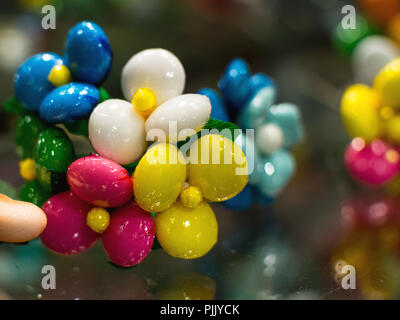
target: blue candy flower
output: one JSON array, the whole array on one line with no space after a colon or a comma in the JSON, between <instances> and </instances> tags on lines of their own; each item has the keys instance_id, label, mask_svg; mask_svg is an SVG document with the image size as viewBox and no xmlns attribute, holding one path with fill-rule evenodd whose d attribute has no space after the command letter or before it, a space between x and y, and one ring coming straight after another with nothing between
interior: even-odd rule
<instances>
[{"instance_id":1,"label":"blue candy flower","mask_svg":"<svg viewBox=\"0 0 400 320\"><path fill-rule=\"evenodd\" d=\"M25 109L32 111L39 111L41 118L52 123L63 123L77 120L90 114L101 98L97 87L105 78L109 72L112 62L112 54L109 42L103 30L96 23L85 21L77 24L68 32L64 57L48 52L36 54L24 62L18 69L14 79L14 85L15 97Z\"/></svg>"},{"instance_id":2,"label":"blue candy flower","mask_svg":"<svg viewBox=\"0 0 400 320\"><path fill-rule=\"evenodd\" d=\"M288 182L295 172L295 161L289 149L303 139L303 128L300 111L296 105L289 103L276 104L276 86L273 79L262 73L251 74L248 64L242 59L236 58L228 66L218 84L222 97L213 89L201 89L198 93L208 96L212 105L212 117L224 121L231 121L231 117L244 129L254 129L254 135L242 133L235 141L241 147L247 158L249 165L249 181L250 185L235 197L223 203L227 207L231 209L242 210L248 209L252 203L257 202L265 204L272 202Z\"/></svg>"}]
</instances>

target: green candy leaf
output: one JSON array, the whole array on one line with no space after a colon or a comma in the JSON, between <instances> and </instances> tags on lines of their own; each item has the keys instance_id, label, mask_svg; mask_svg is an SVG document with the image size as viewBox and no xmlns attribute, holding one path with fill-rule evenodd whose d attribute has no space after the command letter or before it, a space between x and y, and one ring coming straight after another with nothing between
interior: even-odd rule
<instances>
[{"instance_id":1,"label":"green candy leaf","mask_svg":"<svg viewBox=\"0 0 400 320\"><path fill-rule=\"evenodd\" d=\"M100 103L104 101L112 98L108 92L107 92L103 87L99 88L100 98L99 104Z\"/></svg>"},{"instance_id":2,"label":"green candy leaf","mask_svg":"<svg viewBox=\"0 0 400 320\"><path fill-rule=\"evenodd\" d=\"M16 124L15 133L15 137L17 152L18 156L24 159L27 158L33 158L34 149L36 146L39 134L47 128L47 125L38 117L32 114L26 113L19 118Z\"/></svg>"},{"instance_id":3,"label":"green candy leaf","mask_svg":"<svg viewBox=\"0 0 400 320\"><path fill-rule=\"evenodd\" d=\"M9 113L19 115L23 115L26 111L24 107L22 105L16 98L17 97L13 96L9 98L4 102L4 110Z\"/></svg>"},{"instance_id":4,"label":"green candy leaf","mask_svg":"<svg viewBox=\"0 0 400 320\"><path fill-rule=\"evenodd\" d=\"M66 172L69 166L75 159L75 154L73 144L63 130L59 128L49 128L40 133L39 138L34 153L34 159L36 164L50 171L59 172Z\"/></svg>"},{"instance_id":5,"label":"green candy leaf","mask_svg":"<svg viewBox=\"0 0 400 320\"><path fill-rule=\"evenodd\" d=\"M235 133L236 135L235 130L239 130L240 129L236 124L229 122L216 119L212 118L210 118L203 128L204 129L200 130L197 134L198 139L202 136L202 130L210 130L215 129L219 131L223 136L223 129L225 132L229 132L229 138L233 140L236 138ZM189 142L192 137L188 137L185 141L181 141L176 144L179 149L188 142Z\"/></svg>"},{"instance_id":6,"label":"green candy leaf","mask_svg":"<svg viewBox=\"0 0 400 320\"><path fill-rule=\"evenodd\" d=\"M51 197L51 192L48 191L41 187L40 183L36 180L32 181L29 181L25 183L22 187L19 192L19 198L23 201L30 202L40 207Z\"/></svg>"}]
</instances>

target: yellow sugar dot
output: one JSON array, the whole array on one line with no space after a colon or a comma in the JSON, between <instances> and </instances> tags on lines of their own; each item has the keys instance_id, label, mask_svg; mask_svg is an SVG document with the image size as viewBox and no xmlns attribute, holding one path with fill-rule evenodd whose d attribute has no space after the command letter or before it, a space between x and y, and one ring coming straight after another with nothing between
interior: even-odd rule
<instances>
[{"instance_id":1,"label":"yellow sugar dot","mask_svg":"<svg viewBox=\"0 0 400 320\"><path fill-rule=\"evenodd\" d=\"M33 159L29 158L28 158L19 162L20 174L22 178L28 181L36 180L37 176L35 168L35 163Z\"/></svg>"},{"instance_id":2,"label":"yellow sugar dot","mask_svg":"<svg viewBox=\"0 0 400 320\"><path fill-rule=\"evenodd\" d=\"M69 69L64 65L55 65L51 70L49 74L48 79L54 86L61 86L66 84L70 82L71 78L71 75Z\"/></svg>"},{"instance_id":3,"label":"yellow sugar dot","mask_svg":"<svg viewBox=\"0 0 400 320\"><path fill-rule=\"evenodd\" d=\"M388 106L382 106L384 107L380 108L379 114L382 119L385 120L389 120L394 114L394 109L392 107Z\"/></svg>"},{"instance_id":4,"label":"yellow sugar dot","mask_svg":"<svg viewBox=\"0 0 400 320\"><path fill-rule=\"evenodd\" d=\"M151 89L147 88L139 88L134 95L132 101L132 103L137 112L141 114L145 117L147 117L155 110L157 101L154 93Z\"/></svg>"},{"instance_id":5,"label":"yellow sugar dot","mask_svg":"<svg viewBox=\"0 0 400 320\"><path fill-rule=\"evenodd\" d=\"M190 208L194 208L198 206L201 202L203 198L200 189L197 187L192 186L188 186L182 191L180 195L181 201L183 205Z\"/></svg>"},{"instance_id":6,"label":"yellow sugar dot","mask_svg":"<svg viewBox=\"0 0 400 320\"><path fill-rule=\"evenodd\" d=\"M110 216L107 210L103 208L97 207L95 207L90 210L87 216L87 225L94 231L98 233L102 233L106 230L109 225L110 220Z\"/></svg>"}]
</instances>

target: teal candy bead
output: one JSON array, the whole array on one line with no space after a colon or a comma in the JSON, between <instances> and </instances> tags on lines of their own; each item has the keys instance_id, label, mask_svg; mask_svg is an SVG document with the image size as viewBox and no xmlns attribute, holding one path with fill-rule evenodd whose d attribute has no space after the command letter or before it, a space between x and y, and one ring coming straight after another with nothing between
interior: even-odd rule
<instances>
[{"instance_id":1,"label":"teal candy bead","mask_svg":"<svg viewBox=\"0 0 400 320\"><path fill-rule=\"evenodd\" d=\"M243 111L239 116L239 122L242 128L246 129L249 128L255 128L261 125L268 114L268 110L270 106L274 103L276 96L276 90L274 86L270 86L260 89L246 105Z\"/></svg>"},{"instance_id":2,"label":"teal candy bead","mask_svg":"<svg viewBox=\"0 0 400 320\"><path fill-rule=\"evenodd\" d=\"M261 192L266 195L270 196L274 196L278 194L283 188L289 180L293 175L295 171L295 162L291 154L285 149L281 149L272 154L265 157L261 159L259 170L259 181L258 185Z\"/></svg>"},{"instance_id":3,"label":"teal candy bead","mask_svg":"<svg viewBox=\"0 0 400 320\"><path fill-rule=\"evenodd\" d=\"M289 103L281 103L283 104L274 105L269 108L266 119L266 123L273 123L279 126L283 132L284 140L283 147L289 147L301 141L304 135L301 115L299 110L297 106L293 104Z\"/></svg>"}]
</instances>

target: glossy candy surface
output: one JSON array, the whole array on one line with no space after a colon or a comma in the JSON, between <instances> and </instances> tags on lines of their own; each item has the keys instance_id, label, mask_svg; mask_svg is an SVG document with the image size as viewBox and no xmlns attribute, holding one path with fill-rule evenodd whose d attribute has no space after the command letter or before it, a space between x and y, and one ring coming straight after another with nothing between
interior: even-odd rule
<instances>
[{"instance_id":1,"label":"glossy candy surface","mask_svg":"<svg viewBox=\"0 0 400 320\"><path fill-rule=\"evenodd\" d=\"M46 129L46 124L40 119L37 116L29 114L25 114L18 119L16 124L15 133L15 140L17 151L18 156L23 159L28 158L33 158L34 150L36 146L38 139L39 135L42 131Z\"/></svg>"},{"instance_id":2,"label":"glossy candy surface","mask_svg":"<svg viewBox=\"0 0 400 320\"><path fill-rule=\"evenodd\" d=\"M238 120L242 128L247 129L252 129L256 128L265 122L270 107L275 101L276 95L276 91L274 87L265 87L261 89L247 102L239 116Z\"/></svg>"},{"instance_id":3,"label":"glossy candy surface","mask_svg":"<svg viewBox=\"0 0 400 320\"><path fill-rule=\"evenodd\" d=\"M155 219L157 240L167 253L175 257L187 259L191 259L201 257L211 250L217 241L218 235L218 225L214 213L209 205L202 201L199 206L192 208L185 207L178 200L169 208L161 213L157 213Z\"/></svg>"},{"instance_id":4,"label":"glossy candy surface","mask_svg":"<svg viewBox=\"0 0 400 320\"><path fill-rule=\"evenodd\" d=\"M190 162L188 166L188 184L198 187L201 191L204 198L210 201L223 201L233 197L237 194L244 188L248 181L248 171L246 158L239 146L229 139L219 135L211 134L202 137L194 142L190 149Z\"/></svg>"},{"instance_id":5,"label":"glossy candy surface","mask_svg":"<svg viewBox=\"0 0 400 320\"><path fill-rule=\"evenodd\" d=\"M150 115L145 124L145 128L148 135L152 136L161 130L164 134L156 139L163 142L168 141L170 142L183 141L187 138L203 128L209 119L211 111L211 103L207 96L196 94L184 94L172 98L166 101L162 104ZM192 129L187 131L184 129Z\"/></svg>"},{"instance_id":6,"label":"glossy candy surface","mask_svg":"<svg viewBox=\"0 0 400 320\"><path fill-rule=\"evenodd\" d=\"M211 112L210 117L216 119L224 121L230 121L230 118L227 111L221 96L220 96L218 92L212 89L207 88L203 88L198 91L198 94L207 96L210 100L212 108L211 107Z\"/></svg>"},{"instance_id":7,"label":"glossy candy surface","mask_svg":"<svg viewBox=\"0 0 400 320\"><path fill-rule=\"evenodd\" d=\"M24 62L18 69L14 78L14 89L15 95L21 104L28 110L38 110L43 99L55 86L48 80L48 76L51 70L54 66L63 64L63 60L58 54L47 52L34 55Z\"/></svg>"},{"instance_id":8,"label":"glossy candy surface","mask_svg":"<svg viewBox=\"0 0 400 320\"><path fill-rule=\"evenodd\" d=\"M186 161L183 155L174 145L165 143L160 143L151 147L141 159L138 164L133 175L133 185L135 200L141 208L149 212L159 212L168 208L178 197L183 187L186 177Z\"/></svg>"},{"instance_id":9,"label":"glossy candy surface","mask_svg":"<svg viewBox=\"0 0 400 320\"><path fill-rule=\"evenodd\" d=\"M67 180L72 192L83 200L96 206L107 207L117 207L127 203L132 196L132 182L126 169L112 161L96 155L92 155L78 159L69 166L67 174Z\"/></svg>"},{"instance_id":10,"label":"glossy candy surface","mask_svg":"<svg viewBox=\"0 0 400 320\"><path fill-rule=\"evenodd\" d=\"M151 89L155 93L158 104L162 104L167 100L175 96L182 94L185 83L185 72L181 63L177 57L169 51L162 49L148 49L140 52L131 57L122 70L121 83L123 93L126 100L131 101L137 90L144 87Z\"/></svg>"},{"instance_id":11,"label":"glossy candy surface","mask_svg":"<svg viewBox=\"0 0 400 320\"><path fill-rule=\"evenodd\" d=\"M400 108L400 92L398 89L400 85L400 71L399 73L400 65L400 58L397 58L386 65L380 72L376 77L374 82L373 87L381 96L382 104L386 106L390 106L396 108Z\"/></svg>"},{"instance_id":12,"label":"glossy candy surface","mask_svg":"<svg viewBox=\"0 0 400 320\"><path fill-rule=\"evenodd\" d=\"M40 238L46 247L60 254L68 255L77 254L87 250L93 246L97 242L99 235L92 230L86 223L86 216L92 206L81 200L69 191L58 194L50 198L43 206L43 210L47 217L47 225Z\"/></svg>"},{"instance_id":13,"label":"glossy candy surface","mask_svg":"<svg viewBox=\"0 0 400 320\"><path fill-rule=\"evenodd\" d=\"M248 96L249 92L249 85L250 69L247 63L243 59L237 58L230 62L218 84L219 87L224 96L228 98L228 102L235 108L238 109L242 107Z\"/></svg>"},{"instance_id":14,"label":"glossy candy surface","mask_svg":"<svg viewBox=\"0 0 400 320\"><path fill-rule=\"evenodd\" d=\"M45 203L45 201L51 197L51 193L42 188L38 181L34 180L35 181L29 181L25 183L22 187L19 192L19 198L23 201L30 202L40 207Z\"/></svg>"},{"instance_id":15,"label":"glossy candy surface","mask_svg":"<svg viewBox=\"0 0 400 320\"><path fill-rule=\"evenodd\" d=\"M345 154L345 164L351 175L360 181L372 185L378 185L383 184L391 180L398 173L400 156L396 150L381 140L373 140L370 144L366 144L364 140L360 138L354 138L347 148Z\"/></svg>"},{"instance_id":16,"label":"glossy candy surface","mask_svg":"<svg viewBox=\"0 0 400 320\"><path fill-rule=\"evenodd\" d=\"M138 159L144 153L146 144L145 138L144 121L143 117L137 113L131 103L118 99L109 99L99 104L93 111L89 119L89 138L95 150L102 156L123 165L132 163Z\"/></svg>"},{"instance_id":17,"label":"glossy candy surface","mask_svg":"<svg viewBox=\"0 0 400 320\"><path fill-rule=\"evenodd\" d=\"M48 170L58 172L66 172L70 163L74 160L75 156L73 146L71 142L67 136L62 129L56 128L50 128L41 132L34 153L34 157L36 164Z\"/></svg>"},{"instance_id":18,"label":"glossy candy surface","mask_svg":"<svg viewBox=\"0 0 400 320\"><path fill-rule=\"evenodd\" d=\"M65 52L65 63L69 68L74 78L78 81L89 83L96 85L102 82L107 75L111 67L113 55L110 46L108 38L102 29L95 23L87 21L83 21L71 28L67 36Z\"/></svg>"},{"instance_id":19,"label":"glossy candy surface","mask_svg":"<svg viewBox=\"0 0 400 320\"><path fill-rule=\"evenodd\" d=\"M40 116L48 122L57 123L70 122L81 118L91 113L94 108L100 99L100 95L98 89L92 85L81 83L73 82L52 90L43 100L40 106Z\"/></svg>"},{"instance_id":20,"label":"glossy candy surface","mask_svg":"<svg viewBox=\"0 0 400 320\"><path fill-rule=\"evenodd\" d=\"M149 213L143 210L133 201L126 205L115 210L112 215L109 226L102 236L102 241L105 252L112 262L122 267L131 267L143 261L150 251L153 244L155 234L153 218Z\"/></svg>"},{"instance_id":21,"label":"glossy candy surface","mask_svg":"<svg viewBox=\"0 0 400 320\"><path fill-rule=\"evenodd\" d=\"M364 138L366 141L370 141L380 135L381 131L381 122L379 116L379 109L381 102L380 97L376 91L365 85L360 84L358 85L353 85L346 90L342 98L340 110L343 122L350 137L359 137Z\"/></svg>"}]
</instances>

